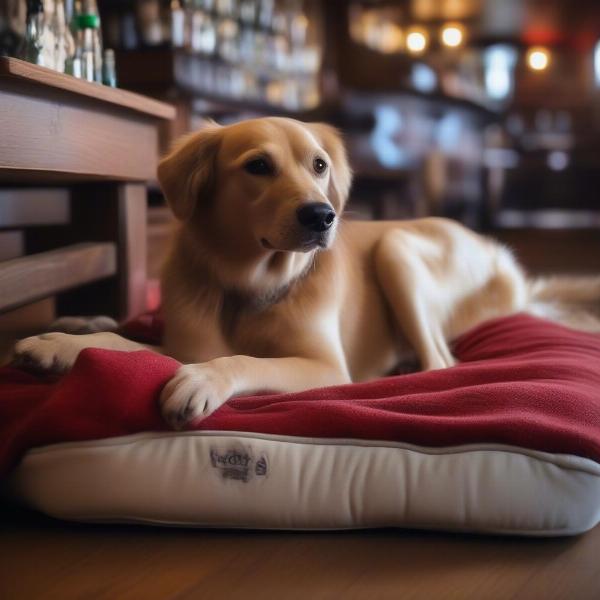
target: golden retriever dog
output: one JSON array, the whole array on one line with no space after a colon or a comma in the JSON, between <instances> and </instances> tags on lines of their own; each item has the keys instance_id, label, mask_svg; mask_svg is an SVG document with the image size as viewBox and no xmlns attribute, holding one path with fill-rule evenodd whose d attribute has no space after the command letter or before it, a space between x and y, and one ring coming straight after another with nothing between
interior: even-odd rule
<instances>
[{"instance_id":1,"label":"golden retriever dog","mask_svg":"<svg viewBox=\"0 0 600 600\"><path fill-rule=\"evenodd\" d=\"M163 417L178 429L208 415L232 397L260 392L290 392L372 379L389 373L407 356L414 352L423 370L444 368L455 364L449 344L458 336L487 319L526 310L544 314L581 329L600 330L600 320L584 308L600 298L600 278L529 282L508 250L450 220L435 218L396 222L343 221L342 215L351 185L351 172L340 136L333 127L281 118L262 118L223 127L211 122L200 131L184 138L158 166L160 186L180 224L164 268L162 291L165 331L162 352L184 363L161 393ZM70 367L82 349L90 346L135 351L143 346L107 332L79 336L52 333L21 340L16 347L17 358L62 372Z\"/></svg>"}]
</instances>

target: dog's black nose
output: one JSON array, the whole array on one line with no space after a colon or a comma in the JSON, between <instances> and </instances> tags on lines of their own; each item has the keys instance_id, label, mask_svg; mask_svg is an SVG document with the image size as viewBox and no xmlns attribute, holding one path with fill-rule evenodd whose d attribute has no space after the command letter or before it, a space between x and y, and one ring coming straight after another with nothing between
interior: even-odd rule
<instances>
[{"instance_id":1,"label":"dog's black nose","mask_svg":"<svg viewBox=\"0 0 600 600\"><path fill-rule=\"evenodd\" d=\"M319 202L302 205L297 211L297 218L301 225L314 232L322 232L328 230L333 224L336 214L329 204Z\"/></svg>"}]
</instances>

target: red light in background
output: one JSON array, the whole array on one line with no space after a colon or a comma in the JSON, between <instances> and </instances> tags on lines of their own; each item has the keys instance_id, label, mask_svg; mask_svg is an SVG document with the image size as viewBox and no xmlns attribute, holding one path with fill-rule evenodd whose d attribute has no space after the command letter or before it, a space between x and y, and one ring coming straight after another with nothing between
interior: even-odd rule
<instances>
[{"instance_id":1,"label":"red light in background","mask_svg":"<svg viewBox=\"0 0 600 600\"><path fill-rule=\"evenodd\" d=\"M566 37L564 33L558 30L547 27L546 28L534 27L528 27L523 34L523 40L526 45L535 46L545 46L560 45L566 41Z\"/></svg>"}]
</instances>

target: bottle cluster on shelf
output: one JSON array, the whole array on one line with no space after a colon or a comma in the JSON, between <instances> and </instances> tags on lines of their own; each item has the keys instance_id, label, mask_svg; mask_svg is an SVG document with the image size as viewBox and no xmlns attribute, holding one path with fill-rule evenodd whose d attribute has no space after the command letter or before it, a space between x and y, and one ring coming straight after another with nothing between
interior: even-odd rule
<instances>
[{"instance_id":1,"label":"bottle cluster on shelf","mask_svg":"<svg viewBox=\"0 0 600 600\"><path fill-rule=\"evenodd\" d=\"M116 77L114 52L109 49L103 51L100 18L96 0L7 0L7 5L5 9L11 18L10 27L6 27L2 45L2 53L18 57L35 64L93 82L103 83L115 87Z\"/></svg>"},{"instance_id":2,"label":"bottle cluster on shelf","mask_svg":"<svg viewBox=\"0 0 600 600\"><path fill-rule=\"evenodd\" d=\"M294 110L312 108L320 102L319 79L321 64L321 46L317 24L310 17L303 0L138 0L131 2L107 2L101 5L104 11L104 36L109 45L125 50L162 46L174 48L182 54L194 56L195 82L209 94L247 101L262 101Z\"/></svg>"}]
</instances>

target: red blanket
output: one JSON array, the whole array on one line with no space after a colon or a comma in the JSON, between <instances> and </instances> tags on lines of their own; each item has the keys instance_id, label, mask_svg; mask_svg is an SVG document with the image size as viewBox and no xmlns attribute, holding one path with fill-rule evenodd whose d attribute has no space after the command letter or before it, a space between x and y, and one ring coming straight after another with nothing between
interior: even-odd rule
<instances>
[{"instance_id":1,"label":"red blanket","mask_svg":"<svg viewBox=\"0 0 600 600\"><path fill-rule=\"evenodd\" d=\"M384 378L376 381L289 394L233 399L204 421L198 429L246 431L300 436L392 440L427 446L443 446L474 443L502 443L551 452L574 454L600 461L600 337L577 332L525 315L519 315L486 323L461 338L453 350L462 363L452 369ZM176 361L144 351L131 353L89 349L82 353L71 373L61 379L37 376L9 368L0 370L0 473L6 473L28 448L52 443L127 435L141 431L166 429L157 408L158 393L179 365Z\"/></svg>"}]
</instances>

